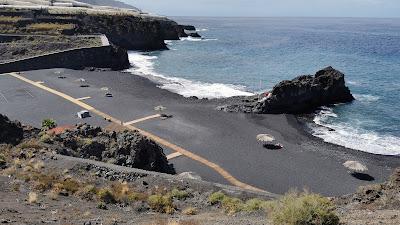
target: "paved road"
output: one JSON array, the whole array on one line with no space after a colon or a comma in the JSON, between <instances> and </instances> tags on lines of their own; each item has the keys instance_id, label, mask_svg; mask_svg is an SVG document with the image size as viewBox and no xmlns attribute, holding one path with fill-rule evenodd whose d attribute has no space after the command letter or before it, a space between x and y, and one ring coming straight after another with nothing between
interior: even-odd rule
<instances>
[{"instance_id":1,"label":"paved road","mask_svg":"<svg viewBox=\"0 0 400 225\"><path fill-rule=\"evenodd\" d=\"M126 122L156 114L153 108L158 105L167 106L167 113L174 115L172 119L163 120L155 118L135 124L137 128L151 133L192 153L218 165L241 182L276 193L283 193L294 187L301 189L306 186L312 191L328 195L338 195L352 192L360 185L368 184L373 182L358 180L348 174L346 170L341 164L348 159L362 160L370 169L369 174L375 178L375 182L381 182L387 178L393 167L400 165L399 158L370 155L322 143L299 131L292 116L280 115L256 115L230 114L216 111L212 103L188 100L167 91L159 89L152 83L145 79L125 73L113 72L90 72L59 69L60 73L65 75L67 79L58 79L55 70L43 70L26 72L23 76L33 81L43 81L45 86L69 95L74 99L88 96L92 98L81 101L121 121ZM38 126L43 118L49 117L54 118L61 124L72 124L82 122L73 115L82 108L60 97L9 76L0 76L0 91L8 99L8 103L0 99L0 113L4 113L15 119ZM213 169L187 157L178 157L171 160L178 172L194 171L206 180L214 182L227 183L225 179ZM255 136L260 133L271 133L286 147L283 151L268 151L256 142ZM95 114L85 122L105 127L109 124L103 118ZM100 88L107 86L113 94L114 98L106 98ZM88 81L90 87L80 88L77 79L82 77ZM175 153L168 146L165 150L166 154ZM35 97L33 98L22 91L27 90Z\"/></svg>"}]
</instances>

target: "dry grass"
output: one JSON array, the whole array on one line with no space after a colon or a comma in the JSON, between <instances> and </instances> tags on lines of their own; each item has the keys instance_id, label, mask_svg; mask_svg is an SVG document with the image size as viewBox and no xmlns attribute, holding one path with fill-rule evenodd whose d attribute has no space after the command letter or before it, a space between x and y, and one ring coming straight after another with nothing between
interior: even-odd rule
<instances>
[{"instance_id":1,"label":"dry grass","mask_svg":"<svg viewBox=\"0 0 400 225\"><path fill-rule=\"evenodd\" d=\"M208 199L208 202L212 205L221 205L227 214L234 214L241 211L249 212L260 211L266 210L271 204L271 201L268 201L256 198L247 200L248 201L244 202L240 199L232 197L230 197L219 191L211 194Z\"/></svg>"},{"instance_id":2,"label":"dry grass","mask_svg":"<svg viewBox=\"0 0 400 225\"><path fill-rule=\"evenodd\" d=\"M51 31L59 33L60 32L64 30L69 30L74 28L75 26L74 24L70 24L52 23L33 23L35 24L30 24L26 26L26 29L30 31L47 32Z\"/></svg>"},{"instance_id":3,"label":"dry grass","mask_svg":"<svg viewBox=\"0 0 400 225\"><path fill-rule=\"evenodd\" d=\"M27 141L26 141L18 145L17 148L20 148L21 150L30 149L34 149L38 150L43 148L43 145L38 141L34 139L32 139Z\"/></svg>"},{"instance_id":4,"label":"dry grass","mask_svg":"<svg viewBox=\"0 0 400 225\"><path fill-rule=\"evenodd\" d=\"M150 208L158 212L163 213L171 214L175 212L175 207L173 203L172 198L171 196L167 194L167 195L156 194L148 197L147 203L149 204Z\"/></svg>"},{"instance_id":5,"label":"dry grass","mask_svg":"<svg viewBox=\"0 0 400 225\"><path fill-rule=\"evenodd\" d=\"M0 16L0 22L15 23L21 20L23 18L21 17L5 16Z\"/></svg>"},{"instance_id":6,"label":"dry grass","mask_svg":"<svg viewBox=\"0 0 400 225\"><path fill-rule=\"evenodd\" d=\"M184 190L180 190L176 188L174 188L171 192L171 197L179 200L183 200L189 197L190 197L190 193Z\"/></svg>"},{"instance_id":7,"label":"dry grass","mask_svg":"<svg viewBox=\"0 0 400 225\"><path fill-rule=\"evenodd\" d=\"M185 208L182 212L183 214L188 215L196 215L197 213L197 209L193 207L187 207L189 208Z\"/></svg>"},{"instance_id":8,"label":"dry grass","mask_svg":"<svg viewBox=\"0 0 400 225\"><path fill-rule=\"evenodd\" d=\"M268 215L272 220L273 224L278 225L296 225L300 224L311 225L335 225L339 224L339 220L338 216L334 213L334 205L326 198L319 195L310 193L306 191L302 193L292 191L282 196L279 200L273 201L268 210Z\"/></svg>"},{"instance_id":9,"label":"dry grass","mask_svg":"<svg viewBox=\"0 0 400 225\"><path fill-rule=\"evenodd\" d=\"M38 202L38 194L34 192L30 192L28 195L27 201L29 202L27 203L34 204Z\"/></svg>"},{"instance_id":10,"label":"dry grass","mask_svg":"<svg viewBox=\"0 0 400 225\"><path fill-rule=\"evenodd\" d=\"M200 224L192 220L180 220L168 219L170 220L164 219L158 219L151 222L147 225L198 225Z\"/></svg>"}]
</instances>

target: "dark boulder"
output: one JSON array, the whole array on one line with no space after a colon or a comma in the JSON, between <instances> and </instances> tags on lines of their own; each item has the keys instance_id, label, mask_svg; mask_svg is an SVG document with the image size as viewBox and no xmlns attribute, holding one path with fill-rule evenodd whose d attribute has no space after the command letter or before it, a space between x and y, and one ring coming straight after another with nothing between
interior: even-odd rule
<instances>
[{"instance_id":1,"label":"dark boulder","mask_svg":"<svg viewBox=\"0 0 400 225\"><path fill-rule=\"evenodd\" d=\"M59 149L58 153L76 157L87 158L129 167L137 168L152 171L174 174L175 171L172 165L168 163L168 162L162 148L153 141L148 139L136 131L110 132L104 131L98 127L93 127L87 124L77 125L77 128L58 135L54 138L55 144L60 144L64 147Z\"/></svg>"},{"instance_id":2,"label":"dark boulder","mask_svg":"<svg viewBox=\"0 0 400 225\"><path fill-rule=\"evenodd\" d=\"M349 88L345 86L344 74L337 70L331 67L328 67L317 72L314 76L308 75L300 76L292 80L283 81L274 87L269 97L262 100L256 103L253 109L253 112L260 113L269 113L273 114L288 113L297 114L310 112L321 106L334 104L337 103L345 103L350 102L355 99L350 92Z\"/></svg>"},{"instance_id":3,"label":"dark boulder","mask_svg":"<svg viewBox=\"0 0 400 225\"><path fill-rule=\"evenodd\" d=\"M184 30L193 31L197 30L196 29L195 26L191 25L180 25Z\"/></svg>"},{"instance_id":4,"label":"dark boulder","mask_svg":"<svg viewBox=\"0 0 400 225\"><path fill-rule=\"evenodd\" d=\"M20 123L15 121L10 121L8 117L0 114L0 143L12 144L15 145L19 143L23 138L24 136L24 132L22 127Z\"/></svg>"},{"instance_id":5,"label":"dark boulder","mask_svg":"<svg viewBox=\"0 0 400 225\"><path fill-rule=\"evenodd\" d=\"M201 38L201 35L200 35L196 32L192 33L188 33L188 36L196 38Z\"/></svg>"}]
</instances>

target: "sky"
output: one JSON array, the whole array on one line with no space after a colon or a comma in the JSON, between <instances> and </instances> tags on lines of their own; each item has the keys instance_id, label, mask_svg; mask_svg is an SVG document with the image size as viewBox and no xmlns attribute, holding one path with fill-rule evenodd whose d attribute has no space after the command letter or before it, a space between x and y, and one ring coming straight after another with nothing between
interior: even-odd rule
<instances>
[{"instance_id":1,"label":"sky","mask_svg":"<svg viewBox=\"0 0 400 225\"><path fill-rule=\"evenodd\" d=\"M392 17L400 17L400 0L119 0L135 6L145 11L168 16L232 16L255 17L283 16L298 17L381 17L385 18Z\"/></svg>"}]
</instances>

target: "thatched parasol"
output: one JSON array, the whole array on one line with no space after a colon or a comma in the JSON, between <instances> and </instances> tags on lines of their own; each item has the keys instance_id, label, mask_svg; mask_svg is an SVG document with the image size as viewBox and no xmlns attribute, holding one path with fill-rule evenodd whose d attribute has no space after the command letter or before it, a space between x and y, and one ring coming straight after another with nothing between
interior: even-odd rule
<instances>
[{"instance_id":1,"label":"thatched parasol","mask_svg":"<svg viewBox=\"0 0 400 225\"><path fill-rule=\"evenodd\" d=\"M348 169L355 172L364 172L368 170L368 168L364 165L358 161L347 161L342 165L344 166Z\"/></svg>"},{"instance_id":2,"label":"thatched parasol","mask_svg":"<svg viewBox=\"0 0 400 225\"><path fill-rule=\"evenodd\" d=\"M256 137L259 142L267 143L275 141L275 138L272 136L268 134L258 134Z\"/></svg>"}]
</instances>

